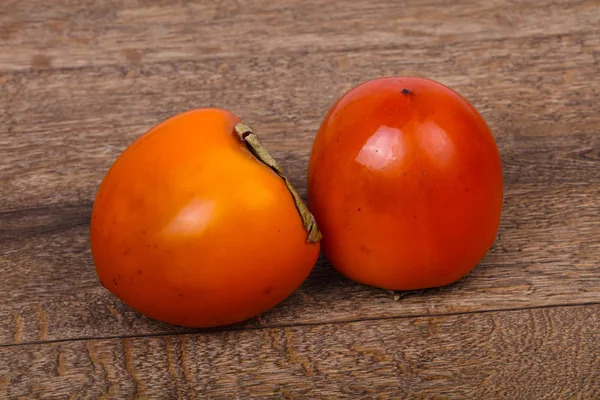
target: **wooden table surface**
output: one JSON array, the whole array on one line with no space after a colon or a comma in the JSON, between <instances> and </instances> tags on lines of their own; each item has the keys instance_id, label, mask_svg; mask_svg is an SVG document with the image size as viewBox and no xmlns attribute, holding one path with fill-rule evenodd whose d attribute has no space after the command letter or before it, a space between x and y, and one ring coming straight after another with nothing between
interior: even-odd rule
<instances>
[{"instance_id":1,"label":"wooden table surface","mask_svg":"<svg viewBox=\"0 0 600 400\"><path fill-rule=\"evenodd\" d=\"M393 1L241 0L199 1L171 0L2 0L0 7L0 399L172 398L193 399L386 399L600 399L600 2L596 0ZM323 116L339 95L366 79L390 75L417 75L436 79L458 90L480 110L494 132L502 156L505 181L505 203L497 242L473 273L454 285L418 293L393 293L348 282L322 258L305 284L277 308L244 324L203 332L175 327L145 318L123 304L99 284L89 250L89 218L95 192L108 167L128 144L155 124L176 113L198 107L216 106L231 110L252 124L303 195L310 146Z\"/></svg>"}]
</instances>

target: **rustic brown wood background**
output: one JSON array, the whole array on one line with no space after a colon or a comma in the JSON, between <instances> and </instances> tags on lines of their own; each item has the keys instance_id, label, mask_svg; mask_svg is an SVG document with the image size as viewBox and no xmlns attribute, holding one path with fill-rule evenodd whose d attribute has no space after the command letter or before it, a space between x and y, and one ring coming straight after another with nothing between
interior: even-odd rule
<instances>
[{"instance_id":1,"label":"rustic brown wood background","mask_svg":"<svg viewBox=\"0 0 600 400\"><path fill-rule=\"evenodd\" d=\"M199 1L173 0L1 0L0 9L0 399L154 398L213 399L386 399L600 399L600 2L596 0L393 1L241 0ZM166 117L195 107L216 106L229 109L253 124L300 191L304 192L308 154L322 117L338 96L361 81L385 75L416 75L434 78L458 90L481 111L495 134L502 155L506 186L505 205L498 238L491 252L468 277L450 286L419 293L392 293L352 283L339 275L323 259L302 287L279 307L247 323L207 332L186 330L149 320L116 300L97 280L88 247L88 223L95 190L114 159L135 138Z\"/></svg>"}]
</instances>

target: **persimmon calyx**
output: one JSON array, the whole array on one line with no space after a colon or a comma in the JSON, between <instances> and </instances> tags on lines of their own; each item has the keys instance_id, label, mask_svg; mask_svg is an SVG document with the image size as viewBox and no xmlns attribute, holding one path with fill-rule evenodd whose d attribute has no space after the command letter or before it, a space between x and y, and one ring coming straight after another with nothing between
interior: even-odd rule
<instances>
[{"instance_id":1,"label":"persimmon calyx","mask_svg":"<svg viewBox=\"0 0 600 400\"><path fill-rule=\"evenodd\" d=\"M284 182L294 201L296 207L303 222L303 226L307 233L307 242L312 243L320 242L322 235L314 217L306 205L283 172L273 157L268 152L264 146L260 142L257 136L251 128L245 122L241 122L236 125L235 129L243 143L245 143L249 151L261 162L273 170Z\"/></svg>"}]
</instances>

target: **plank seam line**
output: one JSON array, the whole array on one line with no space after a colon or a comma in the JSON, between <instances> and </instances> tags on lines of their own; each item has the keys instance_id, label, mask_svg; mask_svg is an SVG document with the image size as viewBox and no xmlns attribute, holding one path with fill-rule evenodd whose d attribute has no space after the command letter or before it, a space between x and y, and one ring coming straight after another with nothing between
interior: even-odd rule
<instances>
[{"instance_id":1,"label":"plank seam line","mask_svg":"<svg viewBox=\"0 0 600 400\"><path fill-rule=\"evenodd\" d=\"M292 324L278 324L258 326L242 327L229 327L210 329L204 329L188 330L177 332L170 332L154 333L135 335L123 335L100 337L86 337L70 338L41 341L36 341L0 344L0 348L40 345L68 342L92 341L126 339L161 337L168 337L209 333L237 332L248 331L256 331L268 329L278 329L302 327L335 325L365 322L373 322L406 319L416 319L436 317L446 317L468 315L524 311L529 310L536 310L558 308L592 306L600 305L600 301L596 302L589 302L569 304L556 304L540 306L535 306L515 308L495 309L449 313L429 314L420 314L399 316L379 317L342 320L330 322L311 322Z\"/></svg>"},{"instance_id":2,"label":"plank seam line","mask_svg":"<svg viewBox=\"0 0 600 400\"><path fill-rule=\"evenodd\" d=\"M20 209L0 210L0 241L4 243L10 243L32 237L45 235L59 233L90 224L93 205L95 201L87 201L79 203L69 203L65 205L55 204L46 206L30 207ZM64 223L49 223L35 224L21 228L12 229L7 221L11 218L18 218L21 214L26 215L31 212L59 213L63 210L75 210L71 213L65 213L67 217L71 217ZM577 190L595 188L600 185L596 182L584 181L576 182L567 182L555 185L553 189L562 190ZM533 188L518 194L520 196L540 194L544 192L545 188L541 190ZM306 195L301 195L302 199L306 202Z\"/></svg>"},{"instance_id":3,"label":"plank seam line","mask_svg":"<svg viewBox=\"0 0 600 400\"><path fill-rule=\"evenodd\" d=\"M88 65L61 67L53 67L36 70L26 67L17 67L14 69L9 68L5 69L0 68L0 73L5 74L10 74L15 76L35 74L58 73L65 73L81 71L96 71L103 68L118 69L130 68L129 64L110 62L98 66ZM548 39L575 36L594 35L600 31L594 30L587 30L585 31L571 31L559 33L547 34L535 34L523 36L514 36L492 37L482 39L467 41L467 43L494 43L513 40L518 41L526 39ZM390 45L369 46L371 45L355 46L345 48L319 49L312 52L312 54L320 55L353 53L358 54L376 51L405 50L408 48L419 48L423 45L404 46L400 47L396 44L388 44ZM209 55L193 59L176 59L165 61L156 61L148 63L142 63L140 67L151 65L169 65L175 62L187 62L200 63L209 60L220 60L240 58L231 52L225 52L221 55ZM296 50L289 50L282 53L284 56L305 55L305 50L300 49ZM248 53L248 58L257 58L251 54Z\"/></svg>"}]
</instances>

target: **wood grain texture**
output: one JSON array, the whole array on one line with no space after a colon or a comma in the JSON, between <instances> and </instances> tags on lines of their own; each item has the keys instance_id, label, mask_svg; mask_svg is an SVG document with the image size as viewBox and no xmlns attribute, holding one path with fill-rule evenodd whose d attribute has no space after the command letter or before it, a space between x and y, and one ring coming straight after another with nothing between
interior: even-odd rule
<instances>
[{"instance_id":1,"label":"wood grain texture","mask_svg":"<svg viewBox=\"0 0 600 400\"><path fill-rule=\"evenodd\" d=\"M311 275L299 290L278 307L238 327L317 323L397 316L439 314L530 307L557 304L575 304L600 302L600 275L598 271L600 248L597 237L600 230L599 207L600 185L539 190L527 187L513 188L508 191L499 237L488 255L470 275L456 284L417 295L408 295L396 301L389 292L352 283L335 272L324 260L320 261ZM89 249L88 208L77 213L70 212L74 221L81 216L81 223L65 229L57 222L55 231L36 233L37 229L21 225L17 228L27 232L5 242L0 260L3 278L0 282L0 291L5 299L0 309L0 344L34 342L48 340L164 333L181 329L149 320L122 304L98 282ZM49 316L44 331L39 318L39 309ZM15 226L26 222L16 219Z\"/></svg>"},{"instance_id":2,"label":"wood grain texture","mask_svg":"<svg viewBox=\"0 0 600 400\"><path fill-rule=\"evenodd\" d=\"M349 283L322 261L304 286L281 306L248 324L272 326L395 316L432 314L564 304L600 302L600 243L595 232L600 231L600 119L597 108L600 31L555 22L562 18L599 19L598 14L588 13L594 2L554 3L548 9L570 7L570 17L540 9L518 18L499 3L493 6L501 16L509 12L512 28L500 29L502 18L489 27L477 22L480 33L441 40L438 35L420 37L418 45L406 44L354 48L330 35L327 56L312 50L312 40L307 40L305 50L291 48L281 53L255 53L215 54L198 59L181 57L142 59L140 65L120 64L115 60L93 65L54 67L32 71L18 69L8 74L0 87L0 147L2 196L0 200L0 240L5 242L0 269L4 276L0 288L9 300L0 309L0 343L10 343L170 332L178 329L147 320L118 302L97 283L88 248L88 220L95 191L108 167L122 150L141 133L168 116L198 106L228 107L251 123L302 194L311 143L322 117L338 95L366 78L395 74L426 74L454 87L477 105L495 133L502 156L506 188L505 204L498 241L486 259L468 278L453 286L394 302L390 293ZM439 12L463 15L442 23L437 33L476 28L459 26L467 19L488 20L480 11L488 5L464 6ZM371 24L384 20L386 8L363 9L347 9L339 18ZM154 7L122 3L124 17L142 19L146 15L184 6L178 3ZM294 13L305 12L302 24L323 18L311 5L289 3ZM37 307L50 316L46 339L41 339ZM170 46L183 37L169 35L152 39L153 47ZM93 36L111 27L85 14ZM409 4L405 22L415 21L420 5ZM66 52L77 45L48 34L63 45L56 50ZM255 19L262 11L248 6L242 14ZM230 28L227 34L243 41L246 32ZM112 33L123 40L130 34L123 26ZM327 28L342 33L346 25L332 25ZM58 13L54 7L39 13ZM356 36L355 45L367 39Z\"/></svg>"},{"instance_id":3,"label":"wood grain texture","mask_svg":"<svg viewBox=\"0 0 600 400\"><path fill-rule=\"evenodd\" d=\"M138 398L167 399L391 399L592 399L600 397L600 305L584 307L570 307L487 313L471 315L382 320L377 321L190 335L68 342L0 348L0 398L15 399L21 397L47 399L83 398L126 399Z\"/></svg>"},{"instance_id":4,"label":"wood grain texture","mask_svg":"<svg viewBox=\"0 0 600 400\"><path fill-rule=\"evenodd\" d=\"M335 3L314 0L306 1L266 2L262 0L184 1L107 0L82 3L76 0L56 0L50 8L41 0L4 0L4 11L0 16L0 70L17 70L115 65L135 65L144 62L198 60L215 56L232 56L241 57L257 54L277 55L290 52L369 51L375 48L394 48L417 47L439 40L449 43L454 41L491 40L503 37L516 38L586 31L600 24L600 7L596 1L537 1L534 7L527 0L479 2L461 0L450 6L443 0L393 2L384 0L346 2L344 8ZM11 51L18 46L20 52Z\"/></svg>"},{"instance_id":5,"label":"wood grain texture","mask_svg":"<svg viewBox=\"0 0 600 400\"><path fill-rule=\"evenodd\" d=\"M0 212L24 208L40 208L56 205L90 204L98 184L111 163L126 146L149 128L173 114L197 107L216 106L232 110L255 127L274 156L281 161L294 183L303 189L307 158L313 138L325 113L342 92L366 79L393 74L418 74L437 79L453 87L473 102L487 120L498 141L507 184L551 185L576 182L599 183L597 172L600 148L600 115L595 111L599 87L596 79L600 64L596 55L583 51L584 42L600 47L600 32L586 34L446 44L434 39L430 45L411 49L395 49L333 54L325 59L319 54L295 54L278 57L220 58L198 61L177 61L144 65L132 77L129 70L116 66L8 74L0 88L0 152L3 193L0 203Z\"/></svg>"},{"instance_id":6,"label":"wood grain texture","mask_svg":"<svg viewBox=\"0 0 600 400\"><path fill-rule=\"evenodd\" d=\"M600 115L598 111L600 56L600 3L596 0L403 1L355 0L343 3L313 0L234 0L208 1L168 0L4 0L0 2L0 346L0 398L241 398L311 399L316 398L515 399L600 398L600 237ZM436 79L459 91L478 108L494 132L502 157L505 182L505 203L498 239L489 254L468 277L453 285L418 293L393 293L356 284L341 277L322 259L302 287L278 307L251 321L218 331L194 332L149 320L118 301L98 283L89 252L89 217L96 188L118 154L138 136L168 116L197 107L215 106L230 109L251 124L303 195L310 145L323 117L338 96L366 79L391 75L417 75Z\"/></svg>"}]
</instances>

